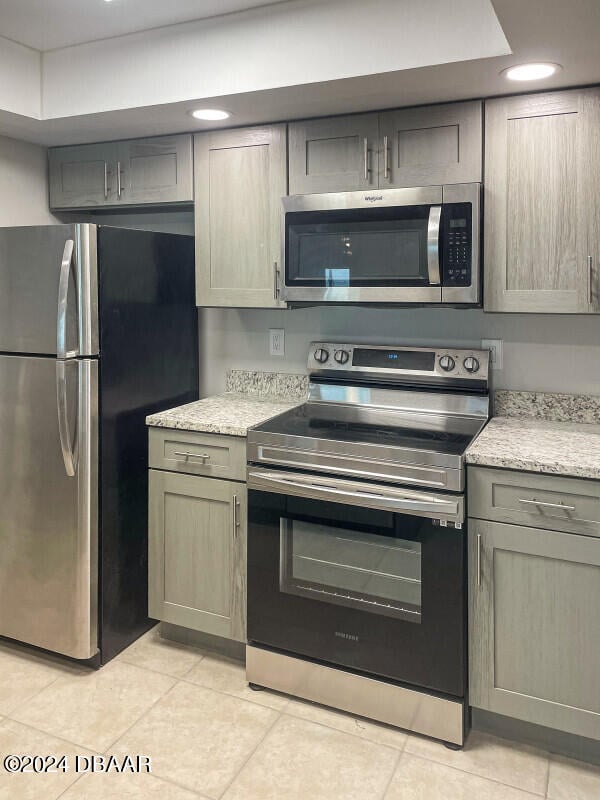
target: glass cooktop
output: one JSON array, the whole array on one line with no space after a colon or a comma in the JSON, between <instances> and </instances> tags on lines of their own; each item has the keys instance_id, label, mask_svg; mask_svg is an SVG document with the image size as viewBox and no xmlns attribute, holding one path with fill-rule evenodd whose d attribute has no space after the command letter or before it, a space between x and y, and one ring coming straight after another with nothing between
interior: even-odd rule
<instances>
[{"instance_id":1,"label":"glass cooktop","mask_svg":"<svg viewBox=\"0 0 600 800\"><path fill-rule=\"evenodd\" d=\"M274 418L259 426L259 430L263 432L310 438L381 445L431 451L452 455L462 455L473 438L471 434L431 430L422 428L369 423L328 418L319 415L318 411L310 409L305 405Z\"/></svg>"}]
</instances>

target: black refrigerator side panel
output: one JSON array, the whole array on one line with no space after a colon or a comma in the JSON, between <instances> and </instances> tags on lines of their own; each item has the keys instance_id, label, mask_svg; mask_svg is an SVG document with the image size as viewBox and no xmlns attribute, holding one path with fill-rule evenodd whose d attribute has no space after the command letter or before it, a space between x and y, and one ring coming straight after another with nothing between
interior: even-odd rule
<instances>
[{"instance_id":1,"label":"black refrigerator side panel","mask_svg":"<svg viewBox=\"0 0 600 800\"><path fill-rule=\"evenodd\" d=\"M194 286L194 237L105 227L99 227L98 234L100 354L100 512L99 568L100 612L99 626L102 663L107 662L142 634L150 625L147 612L148 486L148 434L144 419L150 413L196 400L198 396L198 333Z\"/></svg>"}]
</instances>

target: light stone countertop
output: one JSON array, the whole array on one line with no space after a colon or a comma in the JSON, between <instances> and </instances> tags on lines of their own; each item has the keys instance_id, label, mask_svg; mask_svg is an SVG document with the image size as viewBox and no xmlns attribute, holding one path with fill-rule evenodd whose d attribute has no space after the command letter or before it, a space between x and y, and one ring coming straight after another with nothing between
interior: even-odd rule
<instances>
[{"instance_id":1,"label":"light stone countertop","mask_svg":"<svg viewBox=\"0 0 600 800\"><path fill-rule=\"evenodd\" d=\"M564 422L536 418L499 416L492 419L466 452L466 463L471 464L534 472L596 479L600 479L600 424Z\"/></svg>"},{"instance_id":2,"label":"light stone countertop","mask_svg":"<svg viewBox=\"0 0 600 800\"><path fill-rule=\"evenodd\" d=\"M249 428L276 416L301 404L303 400L275 396L253 395L246 393L231 391L148 416L145 421L148 426L245 437Z\"/></svg>"}]
</instances>

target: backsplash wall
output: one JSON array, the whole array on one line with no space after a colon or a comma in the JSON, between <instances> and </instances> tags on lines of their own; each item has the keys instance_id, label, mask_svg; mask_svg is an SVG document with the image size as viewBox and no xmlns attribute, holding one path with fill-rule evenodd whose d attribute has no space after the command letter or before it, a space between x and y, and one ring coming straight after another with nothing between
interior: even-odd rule
<instances>
[{"instance_id":1,"label":"backsplash wall","mask_svg":"<svg viewBox=\"0 0 600 800\"><path fill-rule=\"evenodd\" d=\"M205 396L224 390L226 371L232 368L305 373L309 342L317 339L337 341L406 344L429 346L480 347L482 338L504 340L503 369L492 372L492 387L536 391L579 393L600 395L600 316L587 316L484 314L482 310L454 309L382 309L347 307L314 307L291 310L205 309L200 311L200 340L201 394ZM283 328L285 332L285 357L269 357L268 328Z\"/></svg>"}]
</instances>

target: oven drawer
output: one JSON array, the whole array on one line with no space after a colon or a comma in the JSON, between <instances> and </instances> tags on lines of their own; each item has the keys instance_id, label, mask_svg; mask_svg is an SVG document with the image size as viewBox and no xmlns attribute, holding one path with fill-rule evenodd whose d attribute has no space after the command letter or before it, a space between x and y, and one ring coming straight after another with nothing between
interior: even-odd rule
<instances>
[{"instance_id":1,"label":"oven drawer","mask_svg":"<svg viewBox=\"0 0 600 800\"><path fill-rule=\"evenodd\" d=\"M469 467L468 472L468 515L475 518L520 524L528 526L595 536L600 536L600 482L564 477L477 467Z\"/></svg>"},{"instance_id":2,"label":"oven drawer","mask_svg":"<svg viewBox=\"0 0 600 800\"><path fill-rule=\"evenodd\" d=\"M232 480L246 481L246 439L207 433L200 433L159 428L151 428L149 432L149 464L151 468Z\"/></svg>"}]
</instances>

